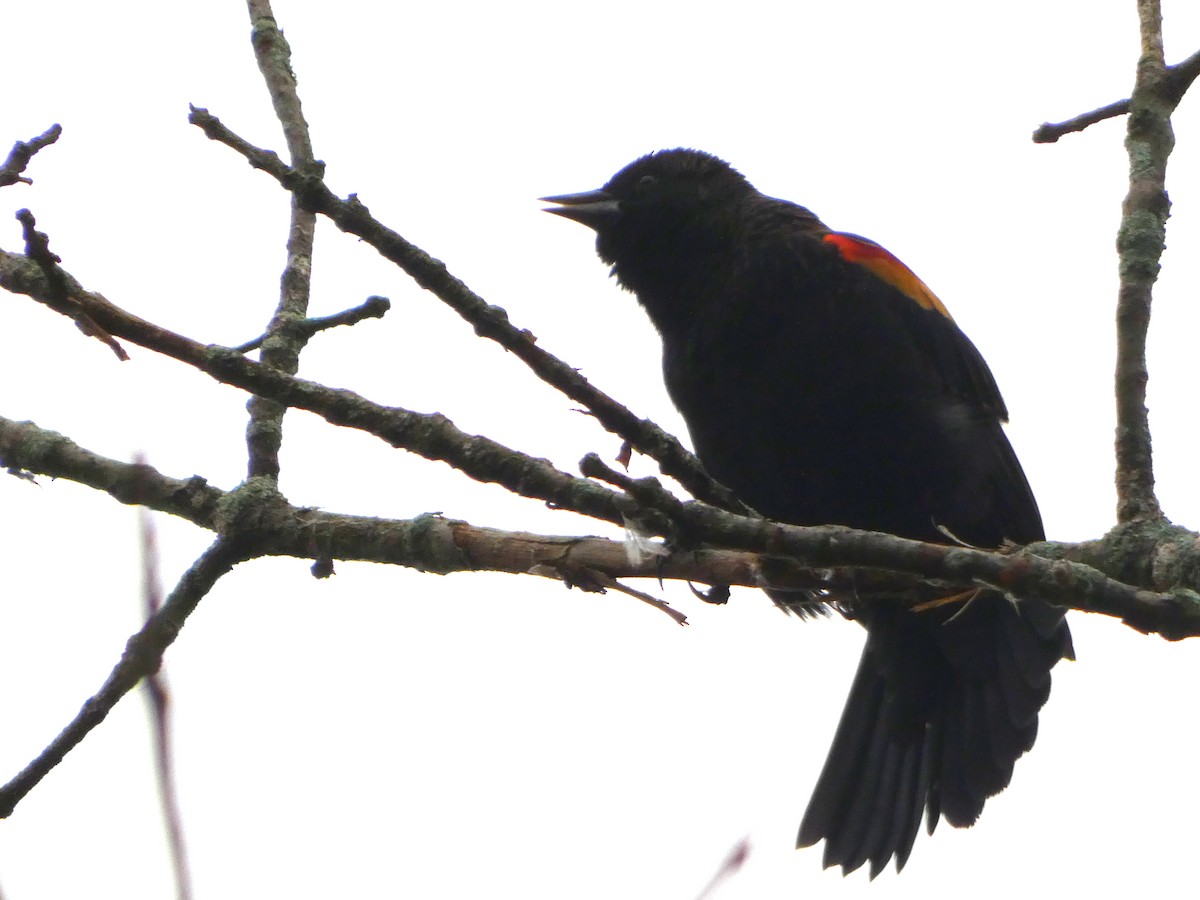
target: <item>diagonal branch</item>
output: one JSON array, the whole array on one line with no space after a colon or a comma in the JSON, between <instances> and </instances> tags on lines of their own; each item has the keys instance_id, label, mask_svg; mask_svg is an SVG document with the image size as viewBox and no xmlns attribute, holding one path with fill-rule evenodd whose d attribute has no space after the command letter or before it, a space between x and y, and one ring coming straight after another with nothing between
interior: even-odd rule
<instances>
[{"instance_id":1,"label":"diagonal branch","mask_svg":"<svg viewBox=\"0 0 1200 900\"><path fill-rule=\"evenodd\" d=\"M16 217L21 224L26 247L26 256L41 269L49 288L43 301L57 311L72 318L81 332L88 336L96 338L110 348L120 361L127 361L129 357L122 347L102 328L96 323L75 303L70 291L68 281L59 265L61 258L49 249L49 236L35 229L36 219L27 208L17 211Z\"/></svg>"},{"instance_id":2,"label":"diagonal branch","mask_svg":"<svg viewBox=\"0 0 1200 900\"><path fill-rule=\"evenodd\" d=\"M228 348L204 345L126 312L95 293L87 291L63 271L73 301L111 333L195 367L216 380L271 399L286 406L307 409L334 424L358 429L431 460L446 462L479 482L499 484L518 496L529 497L620 525L639 510L634 502L598 484L562 472L547 461L516 451L488 438L465 433L440 414L424 414L375 403L349 390L332 388L282 373L246 359ZM61 312L49 302L50 288L38 267L19 255L0 251L0 286L29 296Z\"/></svg>"},{"instance_id":3,"label":"diagonal branch","mask_svg":"<svg viewBox=\"0 0 1200 900\"><path fill-rule=\"evenodd\" d=\"M35 154L45 147L56 142L63 132L60 124L54 124L42 134L26 142L16 142L7 158L0 166L0 187L18 183L32 184L32 180L22 175Z\"/></svg>"},{"instance_id":4,"label":"diagonal branch","mask_svg":"<svg viewBox=\"0 0 1200 900\"><path fill-rule=\"evenodd\" d=\"M66 479L105 492L122 504L142 506L177 516L209 530L215 530L219 505L227 494L197 476L184 480L168 478L146 463L123 463L89 451L62 434L39 427L31 422L18 422L0 416L0 464L14 474L34 474Z\"/></svg>"},{"instance_id":5,"label":"diagonal branch","mask_svg":"<svg viewBox=\"0 0 1200 900\"><path fill-rule=\"evenodd\" d=\"M1129 99L1123 99L1064 121L1057 123L1044 123L1035 130L1032 137L1033 143L1053 143L1067 134L1083 131L1090 126L1105 120L1126 114L1129 110Z\"/></svg>"},{"instance_id":6,"label":"diagonal branch","mask_svg":"<svg viewBox=\"0 0 1200 900\"><path fill-rule=\"evenodd\" d=\"M187 618L218 580L244 558L243 551L232 542L219 537L196 561L182 577L160 610L128 642L121 658L97 693L86 701L77 716L32 762L0 789L0 819L9 816L20 801L35 786L81 741L104 720L115 705L145 677L158 670L165 649L174 641Z\"/></svg>"},{"instance_id":7,"label":"diagonal branch","mask_svg":"<svg viewBox=\"0 0 1200 900\"><path fill-rule=\"evenodd\" d=\"M487 303L448 271L444 263L433 258L373 218L354 194L345 201L333 194L317 176L288 167L273 153L253 146L230 131L205 109L193 107L189 120L204 130L205 134L239 152L254 166L270 174L297 197L302 205L329 217L341 230L362 239L457 312L481 336L495 341L530 367L539 378L588 409L603 426L658 462L663 472L678 481L696 498L731 510L748 511L732 493L709 476L694 456L676 439L648 420L638 418L630 410L590 384L579 372L538 346L530 332L512 325L503 309Z\"/></svg>"}]
</instances>

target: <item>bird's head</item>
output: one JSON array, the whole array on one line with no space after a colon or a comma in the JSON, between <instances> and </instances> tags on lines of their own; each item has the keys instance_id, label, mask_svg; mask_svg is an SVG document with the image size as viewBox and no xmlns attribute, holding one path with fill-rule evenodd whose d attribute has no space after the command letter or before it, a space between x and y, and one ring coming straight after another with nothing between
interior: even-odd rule
<instances>
[{"instance_id":1,"label":"bird's head","mask_svg":"<svg viewBox=\"0 0 1200 900\"><path fill-rule=\"evenodd\" d=\"M698 150L676 149L647 154L623 168L599 190L541 198L545 202L557 204L545 211L577 221L597 231L597 252L627 287L638 280L640 268L667 265L682 257L694 261L698 255L717 250L729 243L740 200L757 193L741 174L719 158Z\"/></svg>"}]
</instances>

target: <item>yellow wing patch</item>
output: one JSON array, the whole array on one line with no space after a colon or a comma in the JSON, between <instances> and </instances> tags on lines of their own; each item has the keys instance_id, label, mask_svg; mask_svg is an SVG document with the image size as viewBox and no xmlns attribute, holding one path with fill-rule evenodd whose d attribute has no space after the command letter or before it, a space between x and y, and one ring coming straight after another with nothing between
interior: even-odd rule
<instances>
[{"instance_id":1,"label":"yellow wing patch","mask_svg":"<svg viewBox=\"0 0 1200 900\"><path fill-rule=\"evenodd\" d=\"M949 311L934 293L901 261L880 245L861 237L845 233L832 232L823 236L823 240L835 246L844 259L865 268L877 277L899 290L923 308L935 311L953 321Z\"/></svg>"}]
</instances>

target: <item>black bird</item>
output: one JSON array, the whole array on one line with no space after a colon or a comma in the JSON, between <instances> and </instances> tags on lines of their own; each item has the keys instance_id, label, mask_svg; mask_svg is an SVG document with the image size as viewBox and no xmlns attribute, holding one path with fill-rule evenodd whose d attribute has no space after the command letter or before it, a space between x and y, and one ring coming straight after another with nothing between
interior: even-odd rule
<instances>
[{"instance_id":1,"label":"black bird","mask_svg":"<svg viewBox=\"0 0 1200 900\"><path fill-rule=\"evenodd\" d=\"M622 286L634 293L662 337L665 386L686 421L696 453L709 472L754 509L775 520L800 525L837 524L944 544L955 540L984 548L1043 539L1041 517L1026 479L1001 426L1008 414L988 366L936 296L900 261L871 240L831 230L805 207L763 195L726 162L700 151L677 149L648 154L623 168L599 191L542 198L557 205L548 211L585 224L597 232L597 251ZM824 863L851 872L869 861L872 879L893 857L900 871L909 857L924 812L930 834L941 817L957 828L973 825L988 798L1009 785L1015 760L1034 744L1039 711L1049 696L1052 666L1074 654L1063 611L1037 600L1016 600L986 589L919 606L872 601L838 607L868 629L865 649L825 765L799 830L798 847L825 840Z\"/></svg>"}]
</instances>

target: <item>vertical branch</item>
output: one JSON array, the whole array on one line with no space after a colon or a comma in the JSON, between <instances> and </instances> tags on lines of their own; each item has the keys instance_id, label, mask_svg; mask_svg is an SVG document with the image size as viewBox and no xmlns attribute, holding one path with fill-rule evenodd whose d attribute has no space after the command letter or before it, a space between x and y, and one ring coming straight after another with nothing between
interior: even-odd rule
<instances>
[{"instance_id":1,"label":"vertical branch","mask_svg":"<svg viewBox=\"0 0 1200 900\"><path fill-rule=\"evenodd\" d=\"M1163 53L1161 6L1159 0L1138 0L1141 48L1130 106L1126 144L1130 165L1130 188L1123 204L1117 242L1120 278L1117 312L1118 341L1116 371L1117 426L1115 443L1118 522L1152 519L1163 515L1155 495L1150 428L1145 402L1147 381L1146 338L1149 324L1153 285L1158 275L1170 205L1165 188L1166 165L1175 141L1169 119L1179 98L1172 89Z\"/></svg>"},{"instance_id":2,"label":"vertical branch","mask_svg":"<svg viewBox=\"0 0 1200 900\"><path fill-rule=\"evenodd\" d=\"M307 315L311 286L311 271L316 215L301 209L293 195L285 268L282 275L280 300L266 331L260 355L262 364L289 374L297 373L300 353L311 334L302 327ZM290 60L290 49L274 18L269 0L248 0L248 9L252 25L252 46L286 139L293 168L309 172L316 166L307 124L303 115ZM279 471L278 453L282 442L282 422L286 408L273 401L254 396L247 405L250 415L247 431L249 461L248 475L277 479Z\"/></svg>"},{"instance_id":3,"label":"vertical branch","mask_svg":"<svg viewBox=\"0 0 1200 900\"><path fill-rule=\"evenodd\" d=\"M307 124L304 118L296 88L296 79L291 65L290 48L278 26L269 0L247 0L252 27L251 39L257 63L266 83L273 107L283 129L293 168L312 162L314 157Z\"/></svg>"},{"instance_id":4,"label":"vertical branch","mask_svg":"<svg viewBox=\"0 0 1200 900\"><path fill-rule=\"evenodd\" d=\"M171 741L169 692L161 669L147 676L143 682L150 712L154 735L154 751L160 800L176 884L177 900L191 900L192 896L190 875L175 782ZM159 555L151 511L145 507L138 507L138 522L142 554L142 591L146 620L151 619L161 609L163 593L159 568ZM146 460L139 455L137 463L144 464Z\"/></svg>"}]
</instances>

